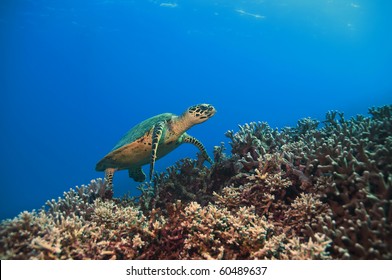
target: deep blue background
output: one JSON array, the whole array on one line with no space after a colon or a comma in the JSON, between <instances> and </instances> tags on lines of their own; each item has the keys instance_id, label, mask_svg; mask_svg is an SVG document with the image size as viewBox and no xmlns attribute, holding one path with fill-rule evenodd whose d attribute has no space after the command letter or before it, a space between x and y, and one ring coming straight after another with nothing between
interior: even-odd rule
<instances>
[{"instance_id":1,"label":"deep blue background","mask_svg":"<svg viewBox=\"0 0 392 280\"><path fill-rule=\"evenodd\" d=\"M0 202L1 206L0 219L13 217L21 211L40 208L48 199L55 198L76 185L87 184L91 179L104 176L94 171L95 163L107 153L127 130L144 119L163 112L181 113L191 105L204 102L213 104L218 110L216 116L207 122L191 129L190 133L202 141L211 154L214 145L227 140L224 134L227 130L237 130L237 125L252 121L266 121L273 127L295 125L298 119L306 117L323 119L327 110L343 110L347 116L367 113L367 107L392 104L392 2L388 0L275 0L253 1L224 0L128 1L81 0L54 1L2 0L0 6L0 156ZM161 171L182 157L195 157L197 149L190 145L184 145L157 163L157 170ZM137 184L127 178L127 172L117 172L115 179L115 195L120 196L129 191L135 193Z\"/></svg>"}]
</instances>

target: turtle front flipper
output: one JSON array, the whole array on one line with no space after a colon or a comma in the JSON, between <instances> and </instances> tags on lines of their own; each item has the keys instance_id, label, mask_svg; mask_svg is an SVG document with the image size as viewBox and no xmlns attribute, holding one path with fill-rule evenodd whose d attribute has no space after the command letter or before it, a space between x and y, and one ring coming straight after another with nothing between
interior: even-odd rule
<instances>
[{"instance_id":1,"label":"turtle front flipper","mask_svg":"<svg viewBox=\"0 0 392 280\"><path fill-rule=\"evenodd\" d=\"M133 180L137 182L141 182L145 181L146 176L141 167L142 166L135 168L130 168L128 171L129 177L135 179Z\"/></svg>"},{"instance_id":2,"label":"turtle front flipper","mask_svg":"<svg viewBox=\"0 0 392 280\"><path fill-rule=\"evenodd\" d=\"M197 139L196 138L189 135L185 133L183 139L182 138L182 143L189 143L195 145L200 151L202 155L206 160L207 161L211 164L213 164L213 162L212 160L207 153L205 148L203 144Z\"/></svg>"},{"instance_id":3,"label":"turtle front flipper","mask_svg":"<svg viewBox=\"0 0 392 280\"><path fill-rule=\"evenodd\" d=\"M156 124L153 131L152 140L152 149L151 153L150 170L149 176L151 181L154 170L155 162L157 158L157 153L158 147L163 131L165 124L164 122L160 122Z\"/></svg>"}]
</instances>

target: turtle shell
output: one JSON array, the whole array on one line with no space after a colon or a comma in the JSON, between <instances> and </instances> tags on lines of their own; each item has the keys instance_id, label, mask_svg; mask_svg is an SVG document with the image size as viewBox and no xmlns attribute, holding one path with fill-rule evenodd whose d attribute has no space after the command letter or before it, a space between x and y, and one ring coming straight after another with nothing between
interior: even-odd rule
<instances>
[{"instance_id":1,"label":"turtle shell","mask_svg":"<svg viewBox=\"0 0 392 280\"><path fill-rule=\"evenodd\" d=\"M167 121L171 119L175 115L171 113L164 113L159 115L155 116L143 121L132 128L124 135L114 147L111 151L113 151L120 148L125 145L126 145L135 141L143 136L153 128L153 126L159 122L163 121Z\"/></svg>"}]
</instances>

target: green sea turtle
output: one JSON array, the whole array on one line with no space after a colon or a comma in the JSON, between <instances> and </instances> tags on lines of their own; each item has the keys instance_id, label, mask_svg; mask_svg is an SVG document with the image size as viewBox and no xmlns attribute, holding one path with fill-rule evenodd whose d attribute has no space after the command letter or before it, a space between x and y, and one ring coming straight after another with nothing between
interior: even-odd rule
<instances>
[{"instance_id":1,"label":"green sea turtle","mask_svg":"<svg viewBox=\"0 0 392 280\"><path fill-rule=\"evenodd\" d=\"M105 177L111 186L112 183L114 171L127 169L131 178L138 182L144 181L146 177L142 169L143 165L150 163L150 171L149 175L151 180L154 170L155 161L164 156L175 149L183 143L190 143L195 145L201 152L204 157L208 162L212 163L211 159L208 155L203 145L200 141L186 133L188 129L197 124L204 122L213 116L216 112L215 108L208 104L200 104L188 108L180 117L170 113L161 114L148 119L138 124L128 131L107 155L96 164L96 171L105 171Z\"/></svg>"}]
</instances>

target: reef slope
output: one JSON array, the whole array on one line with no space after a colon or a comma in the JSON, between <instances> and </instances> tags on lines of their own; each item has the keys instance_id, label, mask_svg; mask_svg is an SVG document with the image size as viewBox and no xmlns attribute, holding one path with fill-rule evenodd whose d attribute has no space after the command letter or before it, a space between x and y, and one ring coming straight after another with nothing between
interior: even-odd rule
<instances>
[{"instance_id":1,"label":"reef slope","mask_svg":"<svg viewBox=\"0 0 392 280\"><path fill-rule=\"evenodd\" d=\"M330 111L323 122L310 119L301 119L295 127L287 127L280 130L273 129L266 123L251 123L240 126L238 132L228 131L225 135L230 139L231 153L226 156L224 144L214 147L214 163L210 168L202 165L203 160L182 159L163 173L155 175L153 182L140 185L141 197L113 198L113 191L105 181L98 179L64 193L62 198L49 201L40 211L24 212L13 219L2 221L0 225L0 259L392 259L392 105L369 109L369 117L359 115L346 121L342 113Z\"/></svg>"}]
</instances>

